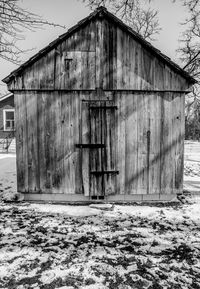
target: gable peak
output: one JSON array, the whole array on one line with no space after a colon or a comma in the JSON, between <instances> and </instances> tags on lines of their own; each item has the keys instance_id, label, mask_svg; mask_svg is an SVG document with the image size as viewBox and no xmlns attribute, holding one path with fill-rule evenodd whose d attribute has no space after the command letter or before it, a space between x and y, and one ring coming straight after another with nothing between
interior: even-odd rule
<instances>
[{"instance_id":1,"label":"gable peak","mask_svg":"<svg viewBox=\"0 0 200 289\"><path fill-rule=\"evenodd\" d=\"M103 6L99 6L96 10L96 11L99 16L103 16L106 12L108 12L107 8Z\"/></svg>"}]
</instances>

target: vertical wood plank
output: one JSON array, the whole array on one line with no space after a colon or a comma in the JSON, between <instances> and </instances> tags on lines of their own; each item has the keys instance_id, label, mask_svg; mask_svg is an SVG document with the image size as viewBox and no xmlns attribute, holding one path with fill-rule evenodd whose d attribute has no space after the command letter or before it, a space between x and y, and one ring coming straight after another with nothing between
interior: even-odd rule
<instances>
[{"instance_id":1,"label":"vertical wood plank","mask_svg":"<svg viewBox=\"0 0 200 289\"><path fill-rule=\"evenodd\" d=\"M62 130L62 138L64 142L63 154L64 162L64 170L63 168L64 174L63 178L64 180L64 192L67 194L81 193L80 183L76 183L76 174L80 173L79 160L79 152L77 148L76 149L76 144L79 143L79 100L77 92L68 93L62 94L62 119L63 123Z\"/></svg>"},{"instance_id":2,"label":"vertical wood plank","mask_svg":"<svg viewBox=\"0 0 200 289\"><path fill-rule=\"evenodd\" d=\"M119 89L123 89L123 45L122 47L123 41L123 33L121 29L117 27L117 88Z\"/></svg>"},{"instance_id":3,"label":"vertical wood plank","mask_svg":"<svg viewBox=\"0 0 200 289\"><path fill-rule=\"evenodd\" d=\"M137 194L137 178L138 180L137 171L137 159L138 155L137 134L137 99L138 95L133 95L135 94L128 93L126 96L126 118L125 137L126 141L125 152L125 190L126 194Z\"/></svg>"},{"instance_id":4,"label":"vertical wood plank","mask_svg":"<svg viewBox=\"0 0 200 289\"><path fill-rule=\"evenodd\" d=\"M130 36L128 34L124 34L123 38L122 47L122 51L123 51L122 55L122 59L123 75L123 87L124 89L128 89L130 86L130 75L129 71L130 61L129 57L130 41Z\"/></svg>"},{"instance_id":5,"label":"vertical wood plank","mask_svg":"<svg viewBox=\"0 0 200 289\"><path fill-rule=\"evenodd\" d=\"M15 104L15 112L16 134L16 151L17 173L17 190L20 192L27 192L28 190L28 166L27 145L27 125L26 121L27 117L26 106L26 97L25 93L17 93L14 98Z\"/></svg>"},{"instance_id":6,"label":"vertical wood plank","mask_svg":"<svg viewBox=\"0 0 200 289\"><path fill-rule=\"evenodd\" d=\"M107 22L104 18L103 25L103 52L102 57L103 57L102 61L103 69L103 85L104 89L109 89L110 77L110 60L111 62L110 55L111 48L109 44L109 27L108 20Z\"/></svg>"},{"instance_id":7,"label":"vertical wood plank","mask_svg":"<svg viewBox=\"0 0 200 289\"><path fill-rule=\"evenodd\" d=\"M45 86L45 88L54 89L55 85L55 49L53 49L46 55L45 72L46 76L45 77L46 81Z\"/></svg>"},{"instance_id":8,"label":"vertical wood plank","mask_svg":"<svg viewBox=\"0 0 200 289\"><path fill-rule=\"evenodd\" d=\"M73 146L74 142L74 114L75 110L74 103L74 94L73 92L70 94L68 94L69 100L69 137L68 135L69 141L68 139L69 145L69 151L70 157L68 158L69 166L69 170L67 173L69 174L70 184L70 193L74 193L75 191L75 173L74 168L75 170L74 163L74 153L75 147Z\"/></svg>"},{"instance_id":9,"label":"vertical wood plank","mask_svg":"<svg viewBox=\"0 0 200 289\"><path fill-rule=\"evenodd\" d=\"M179 144L180 126L180 118L181 120L180 111L180 104L178 95L172 95L172 128L173 126L172 135L172 156L173 162L171 166L171 168L173 172L173 187L172 189L175 194L176 192L176 175L177 177L176 171L177 165L176 167L177 162L177 158L179 153Z\"/></svg>"},{"instance_id":10,"label":"vertical wood plank","mask_svg":"<svg viewBox=\"0 0 200 289\"><path fill-rule=\"evenodd\" d=\"M149 131L150 129L150 156L149 181L149 193L152 194L159 194L160 192L160 175L161 171L160 166L160 153L161 155L160 148L160 128L161 116L160 107L161 109L160 102L160 96L156 93L157 94L153 94L149 95L149 108L150 126Z\"/></svg>"},{"instance_id":11,"label":"vertical wood plank","mask_svg":"<svg viewBox=\"0 0 200 289\"><path fill-rule=\"evenodd\" d=\"M80 87L83 89L95 89L95 52L82 52L81 55L81 80Z\"/></svg>"},{"instance_id":12,"label":"vertical wood plank","mask_svg":"<svg viewBox=\"0 0 200 289\"><path fill-rule=\"evenodd\" d=\"M103 86L103 62L102 64L103 58L103 22L101 19L98 19L96 22L96 87L98 88L102 88Z\"/></svg>"},{"instance_id":13,"label":"vertical wood plank","mask_svg":"<svg viewBox=\"0 0 200 289\"><path fill-rule=\"evenodd\" d=\"M64 176L63 175L64 181L64 193L67 194L73 193L73 191L71 187L70 177L71 171L70 160L72 156L72 153L70 145L70 124L71 126L70 119L70 94L67 93L62 95L62 116L63 122L64 122L62 127L63 129L62 133L63 135L63 145L64 143L63 154L64 162L63 166Z\"/></svg>"},{"instance_id":14,"label":"vertical wood plank","mask_svg":"<svg viewBox=\"0 0 200 289\"><path fill-rule=\"evenodd\" d=\"M65 75L65 63L64 59L66 54L65 53L66 43L64 40L62 43L58 45L55 49L55 64L54 70L55 68L55 74L54 78L55 86L56 89L60 89L64 87L64 81L66 76Z\"/></svg>"},{"instance_id":15,"label":"vertical wood plank","mask_svg":"<svg viewBox=\"0 0 200 289\"><path fill-rule=\"evenodd\" d=\"M80 194L84 193L83 192L82 187L82 182L81 175L82 175L80 163L81 153L80 149L78 149L76 148L76 144L80 143L80 128L81 116L80 105L81 91L79 94L78 92L74 94L74 115L73 119L74 123L73 136L74 158L73 162L74 162L75 183L75 193Z\"/></svg>"},{"instance_id":16,"label":"vertical wood plank","mask_svg":"<svg viewBox=\"0 0 200 289\"><path fill-rule=\"evenodd\" d=\"M39 177L40 172L39 169L38 148L38 130L37 109L37 94L36 94L32 92L26 94L27 119L27 125L28 147L28 181L29 191L32 192L38 191L40 190Z\"/></svg>"},{"instance_id":17,"label":"vertical wood plank","mask_svg":"<svg viewBox=\"0 0 200 289\"><path fill-rule=\"evenodd\" d=\"M117 27L110 26L110 33L112 33L112 41L113 39L112 48L113 57L112 64L112 78L113 88L111 85L111 89L117 89ZM110 45L111 47L111 42Z\"/></svg>"},{"instance_id":18,"label":"vertical wood plank","mask_svg":"<svg viewBox=\"0 0 200 289\"><path fill-rule=\"evenodd\" d=\"M102 135L102 128L103 130L102 124L101 111L98 109L90 109L90 120L91 124L90 135L91 136L90 143L94 144L97 143L102 143L103 140ZM101 149L93 149L89 151L91 156L90 158L91 164L91 171L101 171L102 169L102 153ZM91 193L92 195L99 196L103 194L103 180L104 176L91 174ZM100 106L99 97L98 93L97 95L93 95L93 100L94 98L95 102L91 102L90 105L95 106Z\"/></svg>"},{"instance_id":19,"label":"vertical wood plank","mask_svg":"<svg viewBox=\"0 0 200 289\"><path fill-rule=\"evenodd\" d=\"M180 137L181 146L180 149L180 180L179 193L182 193L183 187L183 183L184 165L184 149L185 131L185 94L181 95L182 94L179 94L179 98L181 103L180 107L181 109L181 120Z\"/></svg>"},{"instance_id":20,"label":"vertical wood plank","mask_svg":"<svg viewBox=\"0 0 200 289\"><path fill-rule=\"evenodd\" d=\"M136 48L135 41L131 38L130 37L129 46L130 44L129 51L129 76L130 80L129 84L129 88L132 89L136 88L137 78L136 72L135 70L136 60L135 56L136 50L135 52Z\"/></svg>"},{"instance_id":21,"label":"vertical wood plank","mask_svg":"<svg viewBox=\"0 0 200 289\"><path fill-rule=\"evenodd\" d=\"M55 103L54 104L55 99L55 95L52 93L50 93L48 97L48 118L49 124L47 124L48 130L48 145L47 143L48 149L47 147L48 155L48 168L49 180L50 184L49 185L51 189L52 192L52 194L55 186L55 172L56 168L54 167L56 155L55 152L56 152L55 147L55 121L56 123L54 107Z\"/></svg>"},{"instance_id":22,"label":"vertical wood plank","mask_svg":"<svg viewBox=\"0 0 200 289\"><path fill-rule=\"evenodd\" d=\"M63 166L62 162L63 162L62 152L61 133L61 97L60 93L56 92L58 93L52 93L52 99L51 97L52 102L51 109L51 119L53 119L52 126L51 135L52 135L51 139L52 143L51 142L53 156L51 165L52 175L52 180L53 192L56 193L62 193L63 191L62 174Z\"/></svg>"},{"instance_id":23,"label":"vertical wood plank","mask_svg":"<svg viewBox=\"0 0 200 289\"><path fill-rule=\"evenodd\" d=\"M147 133L149 129L148 106L148 95L142 94L142 93L138 95L137 109L138 109L137 127L138 133L138 174L137 172L138 178L138 193L143 194L147 194L148 192L148 184L147 157Z\"/></svg>"},{"instance_id":24,"label":"vertical wood plank","mask_svg":"<svg viewBox=\"0 0 200 289\"><path fill-rule=\"evenodd\" d=\"M116 113L117 115L117 153L118 157L117 160L117 164L116 164L119 171L119 175L117 178L117 192L120 194L125 194L125 140L125 126L126 106L126 95L125 93L117 92L115 96L116 98L116 103L118 107L118 109Z\"/></svg>"},{"instance_id":25,"label":"vertical wood plank","mask_svg":"<svg viewBox=\"0 0 200 289\"><path fill-rule=\"evenodd\" d=\"M88 144L90 141L90 127L89 108L89 102L85 101L90 99L90 93L84 93L84 96L82 93L81 112L81 132L80 143ZM90 153L88 149L83 150L82 148L81 155L81 163L82 177L82 181L83 191L85 196L89 196L91 187L90 186Z\"/></svg>"},{"instance_id":26,"label":"vertical wood plank","mask_svg":"<svg viewBox=\"0 0 200 289\"><path fill-rule=\"evenodd\" d=\"M139 43L135 42L136 47L135 48L135 75L137 76L137 80L135 85L136 89L142 89L142 84L141 86L142 81L141 72L141 45Z\"/></svg>"},{"instance_id":27,"label":"vertical wood plank","mask_svg":"<svg viewBox=\"0 0 200 289\"><path fill-rule=\"evenodd\" d=\"M172 154L171 152L173 144L172 143L172 113L171 109L172 103L172 95L169 93L163 93L162 96L162 105L163 109L162 120L163 126L162 124L161 139L161 193L171 193L171 191L173 187L173 179L172 170L168 170L171 166L172 160Z\"/></svg>"},{"instance_id":28,"label":"vertical wood plank","mask_svg":"<svg viewBox=\"0 0 200 289\"><path fill-rule=\"evenodd\" d=\"M15 132L16 140L16 158L17 178L17 191L19 192L23 192L24 190L24 169L23 171L24 166L22 164L21 160L23 160L23 139L22 135L23 133L21 125L22 127L22 125L20 121L24 116L21 112L20 107L21 109L21 97L19 94L15 94L14 100L15 110L15 122L16 134Z\"/></svg>"},{"instance_id":29,"label":"vertical wood plank","mask_svg":"<svg viewBox=\"0 0 200 289\"><path fill-rule=\"evenodd\" d=\"M115 116L116 112L114 109L108 108L110 109L103 109L101 110L102 116L102 125L103 133L102 131L104 141L103 142L106 146L106 147L103 151L103 160L102 158L103 166L103 170L112 171L116 170L116 142L115 127L116 123ZM104 176L105 196L113 194L117 193L116 192L116 178L119 176L115 174L108 174ZM111 101L106 101L101 103L104 106L113 106L115 102Z\"/></svg>"},{"instance_id":30,"label":"vertical wood plank","mask_svg":"<svg viewBox=\"0 0 200 289\"><path fill-rule=\"evenodd\" d=\"M183 185L183 172L184 158L183 160L184 154L183 155L184 147L184 134L185 126L185 107L184 96L182 95L178 95L176 94L174 98L173 111L173 129L174 127L173 133L174 153L174 183L174 187L176 194L178 191L178 193L182 191Z\"/></svg>"},{"instance_id":31,"label":"vertical wood plank","mask_svg":"<svg viewBox=\"0 0 200 289\"><path fill-rule=\"evenodd\" d=\"M48 185L46 186L47 177L47 173L46 154L46 134L48 133L46 130L46 124L47 104L47 99L48 95L45 93L41 93L37 96L38 100L37 104L38 122L38 157L40 161L39 163L40 165L40 176L39 174L40 182L40 188L41 192L45 193L49 189Z\"/></svg>"}]
</instances>

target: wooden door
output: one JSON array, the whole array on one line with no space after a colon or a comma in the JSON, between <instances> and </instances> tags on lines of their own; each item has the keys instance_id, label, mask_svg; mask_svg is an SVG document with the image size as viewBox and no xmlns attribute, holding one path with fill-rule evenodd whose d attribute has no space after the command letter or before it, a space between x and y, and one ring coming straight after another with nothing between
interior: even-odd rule
<instances>
[{"instance_id":1,"label":"wooden door","mask_svg":"<svg viewBox=\"0 0 200 289\"><path fill-rule=\"evenodd\" d=\"M82 173L84 194L89 196L93 199L103 199L107 196L116 193L116 178L118 174L116 166L116 152L115 127L116 107L113 101L107 100L96 100L92 101L84 102L82 109L82 142L80 146L82 153Z\"/></svg>"}]
</instances>

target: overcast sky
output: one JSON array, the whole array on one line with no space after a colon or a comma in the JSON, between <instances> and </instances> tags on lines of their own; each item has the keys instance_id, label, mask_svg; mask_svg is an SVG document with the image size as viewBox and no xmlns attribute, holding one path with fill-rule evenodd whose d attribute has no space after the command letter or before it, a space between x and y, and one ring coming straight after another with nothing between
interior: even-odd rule
<instances>
[{"instance_id":1,"label":"overcast sky","mask_svg":"<svg viewBox=\"0 0 200 289\"><path fill-rule=\"evenodd\" d=\"M61 24L66 26L66 29L51 27L44 27L44 28L33 32L29 31L24 32L25 39L19 43L23 49L29 49L34 48L31 52L27 53L22 56L22 60L25 61L56 38L91 12L89 8L80 0L23 0L23 6L31 11L40 15L49 21ZM184 20L186 14L183 7L178 3L173 4L171 0L155 0L154 3L155 8L159 11L159 19L162 30L157 37L157 41L153 41L153 45L159 49L165 54L174 60L177 58L176 51L178 44L178 39L182 29L179 24ZM15 69L17 68L17 66L0 58L0 79L2 79ZM1 82L0 89L1 92L7 88Z\"/></svg>"}]
</instances>

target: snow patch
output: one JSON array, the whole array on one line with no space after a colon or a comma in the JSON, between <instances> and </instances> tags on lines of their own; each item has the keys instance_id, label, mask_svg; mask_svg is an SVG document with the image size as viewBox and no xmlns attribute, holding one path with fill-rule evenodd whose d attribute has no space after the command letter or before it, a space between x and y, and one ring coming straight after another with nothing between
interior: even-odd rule
<instances>
[{"instance_id":1,"label":"snow patch","mask_svg":"<svg viewBox=\"0 0 200 289\"><path fill-rule=\"evenodd\" d=\"M97 209L91 208L88 206L76 206L62 205L44 204L31 204L30 207L30 209L32 209L38 212L58 214L64 214L70 216L78 217L82 217L93 216L101 214L101 212Z\"/></svg>"}]
</instances>

